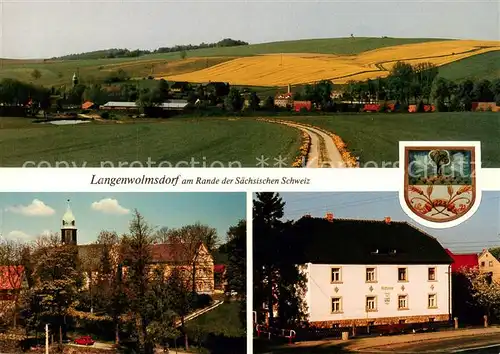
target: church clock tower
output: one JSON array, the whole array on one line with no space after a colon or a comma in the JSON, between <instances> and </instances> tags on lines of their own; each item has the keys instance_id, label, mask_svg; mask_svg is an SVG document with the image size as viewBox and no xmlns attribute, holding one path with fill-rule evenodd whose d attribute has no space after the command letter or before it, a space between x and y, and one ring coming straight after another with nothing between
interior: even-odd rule
<instances>
[{"instance_id":1,"label":"church clock tower","mask_svg":"<svg viewBox=\"0 0 500 354\"><path fill-rule=\"evenodd\" d=\"M68 198L68 204L67 209L62 219L61 240L63 244L72 245L77 245L77 231L75 219L70 207L69 200Z\"/></svg>"}]
</instances>

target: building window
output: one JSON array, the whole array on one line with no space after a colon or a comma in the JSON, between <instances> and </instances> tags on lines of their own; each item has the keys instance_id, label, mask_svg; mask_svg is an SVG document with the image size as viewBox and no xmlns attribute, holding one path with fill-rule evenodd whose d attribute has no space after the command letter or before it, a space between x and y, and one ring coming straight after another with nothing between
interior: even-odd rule
<instances>
[{"instance_id":1,"label":"building window","mask_svg":"<svg viewBox=\"0 0 500 354\"><path fill-rule=\"evenodd\" d=\"M406 322L406 320L402 319L400 319L399 322L399 324L405 324Z\"/></svg>"},{"instance_id":2,"label":"building window","mask_svg":"<svg viewBox=\"0 0 500 354\"><path fill-rule=\"evenodd\" d=\"M493 267L493 261L489 261L489 267Z\"/></svg>"},{"instance_id":3,"label":"building window","mask_svg":"<svg viewBox=\"0 0 500 354\"><path fill-rule=\"evenodd\" d=\"M342 301L341 297L333 297L332 300L332 307L331 312L334 313L341 313L342 311Z\"/></svg>"},{"instance_id":4,"label":"building window","mask_svg":"<svg viewBox=\"0 0 500 354\"><path fill-rule=\"evenodd\" d=\"M376 296L367 296L366 299L366 311L369 312L377 311Z\"/></svg>"},{"instance_id":5,"label":"building window","mask_svg":"<svg viewBox=\"0 0 500 354\"><path fill-rule=\"evenodd\" d=\"M428 308L433 309L433 308L437 308L437 295L435 294L429 294L428 297Z\"/></svg>"},{"instance_id":6,"label":"building window","mask_svg":"<svg viewBox=\"0 0 500 354\"><path fill-rule=\"evenodd\" d=\"M407 268L398 268L398 281L407 281Z\"/></svg>"},{"instance_id":7,"label":"building window","mask_svg":"<svg viewBox=\"0 0 500 354\"><path fill-rule=\"evenodd\" d=\"M376 269L374 268L366 268L366 282L375 282L376 280Z\"/></svg>"},{"instance_id":8,"label":"building window","mask_svg":"<svg viewBox=\"0 0 500 354\"><path fill-rule=\"evenodd\" d=\"M428 280L431 281L435 281L436 279L436 268L432 267L433 268L428 268Z\"/></svg>"},{"instance_id":9,"label":"building window","mask_svg":"<svg viewBox=\"0 0 500 354\"><path fill-rule=\"evenodd\" d=\"M432 316L430 319L429 317L429 322L434 322L435 320L434 316L433 318Z\"/></svg>"},{"instance_id":10,"label":"building window","mask_svg":"<svg viewBox=\"0 0 500 354\"><path fill-rule=\"evenodd\" d=\"M408 296L406 295L399 295L398 298L398 310L404 310L408 309Z\"/></svg>"},{"instance_id":11,"label":"building window","mask_svg":"<svg viewBox=\"0 0 500 354\"><path fill-rule=\"evenodd\" d=\"M341 268L337 267L333 267L335 268L331 268L331 283L337 283L341 282Z\"/></svg>"},{"instance_id":12,"label":"building window","mask_svg":"<svg viewBox=\"0 0 500 354\"><path fill-rule=\"evenodd\" d=\"M485 261L481 262L481 267L484 267L485 266L485 262L483 262Z\"/></svg>"}]
</instances>

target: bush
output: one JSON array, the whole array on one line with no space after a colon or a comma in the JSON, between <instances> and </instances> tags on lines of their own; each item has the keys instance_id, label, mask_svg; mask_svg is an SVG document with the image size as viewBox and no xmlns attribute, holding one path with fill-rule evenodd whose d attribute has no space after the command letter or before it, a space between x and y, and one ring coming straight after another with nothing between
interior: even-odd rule
<instances>
[{"instance_id":1,"label":"bush","mask_svg":"<svg viewBox=\"0 0 500 354\"><path fill-rule=\"evenodd\" d=\"M213 301L212 297L210 295L206 294L197 294L193 300L193 305L195 309L200 309L209 306Z\"/></svg>"},{"instance_id":2,"label":"bush","mask_svg":"<svg viewBox=\"0 0 500 354\"><path fill-rule=\"evenodd\" d=\"M81 110L81 114L86 114L90 113L90 110Z\"/></svg>"},{"instance_id":3,"label":"bush","mask_svg":"<svg viewBox=\"0 0 500 354\"><path fill-rule=\"evenodd\" d=\"M419 113L424 113L425 111L425 107L423 101L419 101L418 106L417 104L416 112Z\"/></svg>"},{"instance_id":4,"label":"bush","mask_svg":"<svg viewBox=\"0 0 500 354\"><path fill-rule=\"evenodd\" d=\"M109 112L102 112L100 115L101 118L105 119L109 119L110 117L110 116Z\"/></svg>"}]
</instances>

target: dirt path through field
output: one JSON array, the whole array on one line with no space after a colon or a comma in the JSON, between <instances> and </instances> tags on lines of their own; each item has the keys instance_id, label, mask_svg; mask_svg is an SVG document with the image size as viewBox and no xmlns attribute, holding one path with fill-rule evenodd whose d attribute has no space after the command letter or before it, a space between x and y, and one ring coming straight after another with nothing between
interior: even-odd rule
<instances>
[{"instance_id":1,"label":"dirt path through field","mask_svg":"<svg viewBox=\"0 0 500 354\"><path fill-rule=\"evenodd\" d=\"M309 135L311 139L311 143L306 165L307 168L344 168L346 167L339 151L330 136L321 130L298 123L285 121L276 121L275 123L287 125L288 126L302 131Z\"/></svg>"}]
</instances>

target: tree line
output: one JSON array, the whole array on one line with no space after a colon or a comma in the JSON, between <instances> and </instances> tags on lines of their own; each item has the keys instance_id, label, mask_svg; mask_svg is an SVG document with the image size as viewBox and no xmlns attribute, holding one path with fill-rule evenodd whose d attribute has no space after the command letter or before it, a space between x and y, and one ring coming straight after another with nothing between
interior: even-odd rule
<instances>
[{"instance_id":1,"label":"tree line","mask_svg":"<svg viewBox=\"0 0 500 354\"><path fill-rule=\"evenodd\" d=\"M51 335L61 345L68 332L74 330L92 331L95 335L113 337L117 345L132 341L137 353L151 353L155 346L165 346L183 337L182 347L189 348L190 328L184 318L194 310L208 305L211 300L209 296L198 295L195 290L196 283L190 273L197 274L196 261L187 261L186 266L167 268L160 264L153 264L153 244L167 242L179 245L174 256L173 264L184 264L186 259L195 259L193 244L204 243L211 254L215 254L220 247L217 231L207 225L197 224L172 229L164 228L158 230L149 225L141 214L135 210L128 232L120 236L114 231L101 231L95 245L83 246L63 245L58 235L40 236L34 244L7 241L0 244L0 265L9 266L14 271L7 280L14 282L17 276L25 276L27 287L15 293L14 306L4 310L4 315L0 317L0 333L4 331L36 335L43 333L45 324L49 324ZM238 292L241 300L240 317L245 317L246 251L246 221L241 221L227 232L228 242L223 245L224 252L228 252L227 271L228 289Z\"/></svg>"},{"instance_id":2,"label":"tree line","mask_svg":"<svg viewBox=\"0 0 500 354\"><path fill-rule=\"evenodd\" d=\"M169 47L160 47L155 50L142 50L138 49L134 50L113 48L111 49L87 52L76 54L72 54L59 57L53 57L52 60L72 60L95 59L127 58L139 57L144 55L160 53L166 53L188 51L198 49L221 47L230 47L248 45L249 43L239 40L235 40L230 38L226 38L214 43L203 43L196 45L177 45Z\"/></svg>"},{"instance_id":3,"label":"tree line","mask_svg":"<svg viewBox=\"0 0 500 354\"><path fill-rule=\"evenodd\" d=\"M342 94L340 100L346 102L367 104L372 103L380 103L382 112L388 109L385 105L388 101L396 102L402 112L407 112L409 104L415 104L422 112L424 104L434 103L439 111L472 111L472 102L495 102L500 105L500 78L492 81L484 79L478 80L468 79L460 82L456 82L440 77L438 67L430 63L421 63L413 65L403 62L397 62L391 69L389 75L384 78L371 79L364 81L350 81L341 87ZM294 96L294 100L308 100L315 104L321 109L327 111L335 111L338 104L330 95L334 88L333 83L327 79L317 83L306 85L302 91L297 92Z\"/></svg>"}]
</instances>

